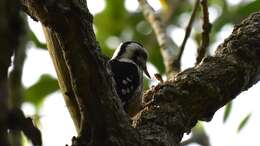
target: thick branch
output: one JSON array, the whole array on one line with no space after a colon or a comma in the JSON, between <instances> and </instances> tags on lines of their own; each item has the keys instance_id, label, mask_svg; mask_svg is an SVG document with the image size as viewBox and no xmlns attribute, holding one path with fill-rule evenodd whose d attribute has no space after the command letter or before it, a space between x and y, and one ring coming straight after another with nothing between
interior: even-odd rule
<instances>
[{"instance_id":1,"label":"thick branch","mask_svg":"<svg viewBox=\"0 0 260 146\"><path fill-rule=\"evenodd\" d=\"M91 141L90 145L131 145L134 143L138 144L138 134L130 125L129 119L123 109L116 94L115 90L112 84L113 82L110 74L107 69L107 59L100 52L100 50L96 42L94 33L92 27L92 17L87 8L84 2L75 0L73 1L55 1L49 0L44 1L24 0L23 3L26 8L28 13L41 22L48 30L48 32L55 36L56 41L52 37L48 38L58 43L64 59L67 67L70 77L73 93L76 98L79 109L81 113L81 119L80 136L78 139L78 145L86 145L91 135ZM130 133L132 136L128 137ZM92 132L89 134L89 130ZM90 127L91 129L86 129Z\"/></svg>"},{"instance_id":2,"label":"thick branch","mask_svg":"<svg viewBox=\"0 0 260 146\"><path fill-rule=\"evenodd\" d=\"M45 36L47 43L49 53L51 57L56 70L57 75L60 88L62 93L67 107L69 111L75 126L77 132L79 132L80 128L80 122L81 120L79 108L73 91L71 83L71 80L68 69L66 66L66 63L63 57L62 51L58 40L54 32L51 30L43 26L43 31L44 29Z\"/></svg>"},{"instance_id":3,"label":"thick branch","mask_svg":"<svg viewBox=\"0 0 260 146\"><path fill-rule=\"evenodd\" d=\"M145 98L152 99L153 101L143 112L139 121L136 121L136 125L145 139L150 141L156 145L178 145L184 133L189 132L192 127L196 124L197 120L204 120L209 121L217 110L233 99L241 92L249 88L258 81L260 80L260 11L250 16L239 25L236 26L231 36L225 40L223 44L219 46L214 57L206 57L200 64L193 68L186 70L179 74L173 79L155 87L146 94Z\"/></svg>"},{"instance_id":4,"label":"thick branch","mask_svg":"<svg viewBox=\"0 0 260 146\"><path fill-rule=\"evenodd\" d=\"M84 4L77 1L39 1L27 0L23 2L32 16L40 21L55 35L58 42L69 72L73 93L77 100L81 114L81 134L74 145L85 145L89 136L86 131L86 120L88 120L91 130L91 140L89 145L156 145L178 145L184 132L189 132L192 127L196 124L197 120L210 120L216 110L238 95L242 91L248 88L260 79L260 45L259 41L260 37L260 12L251 16L240 25L236 27L230 38L225 41L223 45L219 47L215 56L206 58L203 62L194 68L185 71L176 76L174 79L157 86L146 94L145 98L154 100L140 115L140 117L135 124L136 130L131 127L127 117L123 111L112 85L113 83L106 66L106 59L102 56L96 43L95 37L92 28L92 18ZM140 132L140 136L136 129Z\"/></svg>"},{"instance_id":5,"label":"thick branch","mask_svg":"<svg viewBox=\"0 0 260 146\"><path fill-rule=\"evenodd\" d=\"M178 48L177 46L169 36L167 35L166 30L165 24L163 22L160 17L147 2L146 0L139 0L140 5L143 12L144 16L150 24L155 34L160 47L160 49L164 62L165 67L166 69L166 73L168 77L169 78L180 71L180 64L175 62L175 61L177 57Z\"/></svg>"}]
</instances>

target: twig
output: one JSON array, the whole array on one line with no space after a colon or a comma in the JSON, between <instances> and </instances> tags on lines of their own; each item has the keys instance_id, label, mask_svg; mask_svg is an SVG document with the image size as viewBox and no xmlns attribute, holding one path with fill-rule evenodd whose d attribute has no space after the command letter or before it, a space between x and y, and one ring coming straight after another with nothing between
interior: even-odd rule
<instances>
[{"instance_id":1,"label":"twig","mask_svg":"<svg viewBox=\"0 0 260 146\"><path fill-rule=\"evenodd\" d=\"M20 109L16 108L11 110L10 110L8 114L8 128L11 130L19 130L23 131L23 132L26 136L26 137L30 139L34 145L39 146L43 145L42 144L41 133L39 129L35 126L34 125L31 118L26 118L24 114Z\"/></svg>"},{"instance_id":2,"label":"twig","mask_svg":"<svg viewBox=\"0 0 260 146\"><path fill-rule=\"evenodd\" d=\"M154 74L155 78L161 83L163 83L164 82L162 77L159 73L155 73L157 74Z\"/></svg>"},{"instance_id":3,"label":"twig","mask_svg":"<svg viewBox=\"0 0 260 146\"><path fill-rule=\"evenodd\" d=\"M196 0L196 2L194 6L194 8L192 12L192 14L189 21L187 26L186 29L185 36L181 45L179 53L177 58L176 63L179 63L179 65L181 61L180 61L185 47L187 40L189 37L192 29L192 25L194 21L196 14L197 11L199 6L200 0Z\"/></svg>"},{"instance_id":4,"label":"twig","mask_svg":"<svg viewBox=\"0 0 260 146\"><path fill-rule=\"evenodd\" d=\"M203 24L202 29L203 27L202 37L200 46L197 51L198 56L197 56L196 60L196 64L200 63L201 59L202 60L206 53L208 45L209 45L209 34L211 29L211 25L209 21L208 4L207 0L202 0L201 3L201 4L203 11Z\"/></svg>"},{"instance_id":5,"label":"twig","mask_svg":"<svg viewBox=\"0 0 260 146\"><path fill-rule=\"evenodd\" d=\"M153 8L148 4L146 0L139 0L139 3L140 5L144 16L150 24L152 28L155 33L160 49L164 62L165 67L166 69L166 73L168 78L175 74L179 72L180 68L180 67L175 65L175 59L177 56L178 48L176 44L173 41L167 34L166 32L165 25L161 19L159 15L157 15Z\"/></svg>"}]
</instances>

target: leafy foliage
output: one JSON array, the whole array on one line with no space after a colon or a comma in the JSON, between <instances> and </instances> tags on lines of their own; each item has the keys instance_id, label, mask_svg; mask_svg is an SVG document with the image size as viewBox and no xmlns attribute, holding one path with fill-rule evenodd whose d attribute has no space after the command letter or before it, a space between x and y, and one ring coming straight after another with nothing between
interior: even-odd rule
<instances>
[{"instance_id":1,"label":"leafy foliage","mask_svg":"<svg viewBox=\"0 0 260 146\"><path fill-rule=\"evenodd\" d=\"M251 113L250 113L245 117L243 118L238 127L237 131L240 132L245 126L248 122L251 116Z\"/></svg>"},{"instance_id":2,"label":"leafy foliage","mask_svg":"<svg viewBox=\"0 0 260 146\"><path fill-rule=\"evenodd\" d=\"M57 80L52 77L51 76L47 74L43 74L37 82L33 85L25 90L25 101L30 102L36 106L37 107L39 107L43 101L44 101L45 97L58 90L59 88Z\"/></svg>"},{"instance_id":3,"label":"leafy foliage","mask_svg":"<svg viewBox=\"0 0 260 146\"><path fill-rule=\"evenodd\" d=\"M228 103L225 107L224 115L223 119L223 123L225 123L230 115L232 107L232 102Z\"/></svg>"},{"instance_id":4,"label":"leafy foliage","mask_svg":"<svg viewBox=\"0 0 260 146\"><path fill-rule=\"evenodd\" d=\"M28 35L29 37L36 47L40 49L47 50L47 45L46 44L39 41L36 35L35 35L33 31L29 30Z\"/></svg>"}]
</instances>

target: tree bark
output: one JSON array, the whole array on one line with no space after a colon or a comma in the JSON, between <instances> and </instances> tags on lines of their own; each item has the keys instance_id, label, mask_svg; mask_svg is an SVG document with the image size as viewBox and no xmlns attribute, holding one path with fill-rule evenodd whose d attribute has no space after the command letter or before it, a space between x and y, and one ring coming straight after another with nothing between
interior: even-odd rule
<instances>
[{"instance_id":1,"label":"tree bark","mask_svg":"<svg viewBox=\"0 0 260 146\"><path fill-rule=\"evenodd\" d=\"M150 141L155 145L178 145L184 133L189 132L198 120L210 121L216 111L233 99L240 93L255 84L260 78L260 11L251 15L240 24L236 25L232 33L218 48L214 57L206 57L200 64L193 68L188 69L180 73L173 79L155 87L155 88L147 92L145 97L148 100L152 99L153 101L142 114L140 119L136 123L136 127L142 134L140 135L147 135L144 138Z\"/></svg>"},{"instance_id":2,"label":"tree bark","mask_svg":"<svg viewBox=\"0 0 260 146\"><path fill-rule=\"evenodd\" d=\"M79 134L78 138L73 139L73 146L90 145L96 145L131 146L135 145L150 146L160 145L165 146L179 145L182 137L185 132L189 132L199 119L209 121L217 110L228 102L233 99L241 92L247 89L257 82L260 78L260 12L253 14L242 22L241 24L236 26L232 34L223 44L219 46L214 57L207 57L198 65L182 72L172 79L157 86L149 90L144 97L148 103L145 109L139 113L138 117L131 127L129 118L124 111L114 88L114 82L111 77L109 66L107 66L107 58L102 55L96 41L92 26L92 17L83 1L77 0L70 1L62 0L53 1L51 0L40 1L32 0L22 0L28 14L35 19L40 21L54 35L56 40L51 40L58 42L60 51L65 62L65 66L68 70L73 94L77 103L81 118Z\"/></svg>"},{"instance_id":3,"label":"tree bark","mask_svg":"<svg viewBox=\"0 0 260 146\"><path fill-rule=\"evenodd\" d=\"M63 58L66 63L64 67L68 69L70 80L70 84L72 88L72 93L76 99L81 117L79 137L79 143L83 145L90 142L94 145L120 145L124 144L131 145L139 142L138 140L137 132L130 124L130 120L124 111L117 96L113 85L112 76L107 66L107 61L108 59L101 54L100 49L96 42L94 33L92 27L92 17L87 8L85 3L79 0L72 1L42 1L27 0L22 1L26 9L25 11L35 19L39 20L42 24L52 32L56 40L49 38L54 42L58 42L60 46L56 50L60 49L63 55ZM89 142L90 136L93 138ZM130 133L132 136L128 136Z\"/></svg>"},{"instance_id":4,"label":"tree bark","mask_svg":"<svg viewBox=\"0 0 260 146\"><path fill-rule=\"evenodd\" d=\"M60 88L64 98L66 105L67 106L75 126L77 132L78 131L79 133L81 117L80 116L80 112L77 103L72 87L70 83L70 77L68 69L67 69L65 60L64 60L60 45L57 39L55 34L49 29L43 26L43 31L44 29L45 36L47 43L49 53L52 59L53 63L55 67L58 78Z\"/></svg>"}]
</instances>

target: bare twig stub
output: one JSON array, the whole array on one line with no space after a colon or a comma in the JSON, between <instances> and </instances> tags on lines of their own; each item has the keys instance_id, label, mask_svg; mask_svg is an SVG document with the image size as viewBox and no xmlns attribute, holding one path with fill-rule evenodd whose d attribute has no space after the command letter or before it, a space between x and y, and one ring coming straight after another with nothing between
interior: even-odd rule
<instances>
[{"instance_id":1,"label":"bare twig stub","mask_svg":"<svg viewBox=\"0 0 260 146\"><path fill-rule=\"evenodd\" d=\"M211 25L209 21L208 3L208 1L206 0L202 0L201 3L202 8L203 12L203 27L202 25L203 30L202 35L200 47L198 49L197 53L196 64L200 63L200 62L206 54L210 39L209 36L211 28Z\"/></svg>"},{"instance_id":2,"label":"bare twig stub","mask_svg":"<svg viewBox=\"0 0 260 146\"><path fill-rule=\"evenodd\" d=\"M143 13L145 17L152 27L153 30L155 34L160 47L160 49L163 59L166 70L166 73L168 78L177 73L180 71L180 65L179 67L176 63L175 65L175 61L177 57L178 48L176 44L173 41L167 34L166 30L165 25L158 14L156 14L156 13L152 7L148 4L146 0L139 0L139 3Z\"/></svg>"},{"instance_id":3,"label":"bare twig stub","mask_svg":"<svg viewBox=\"0 0 260 146\"><path fill-rule=\"evenodd\" d=\"M178 56L176 62L176 63L180 64L181 63L181 59L183 52L185 48L186 43L190 35L192 29L192 25L195 19L196 13L198 9L200 1L201 0L196 0L196 2L193 9L192 14L188 23L188 25L187 25L184 39L180 47L180 52L179 50Z\"/></svg>"}]
</instances>

